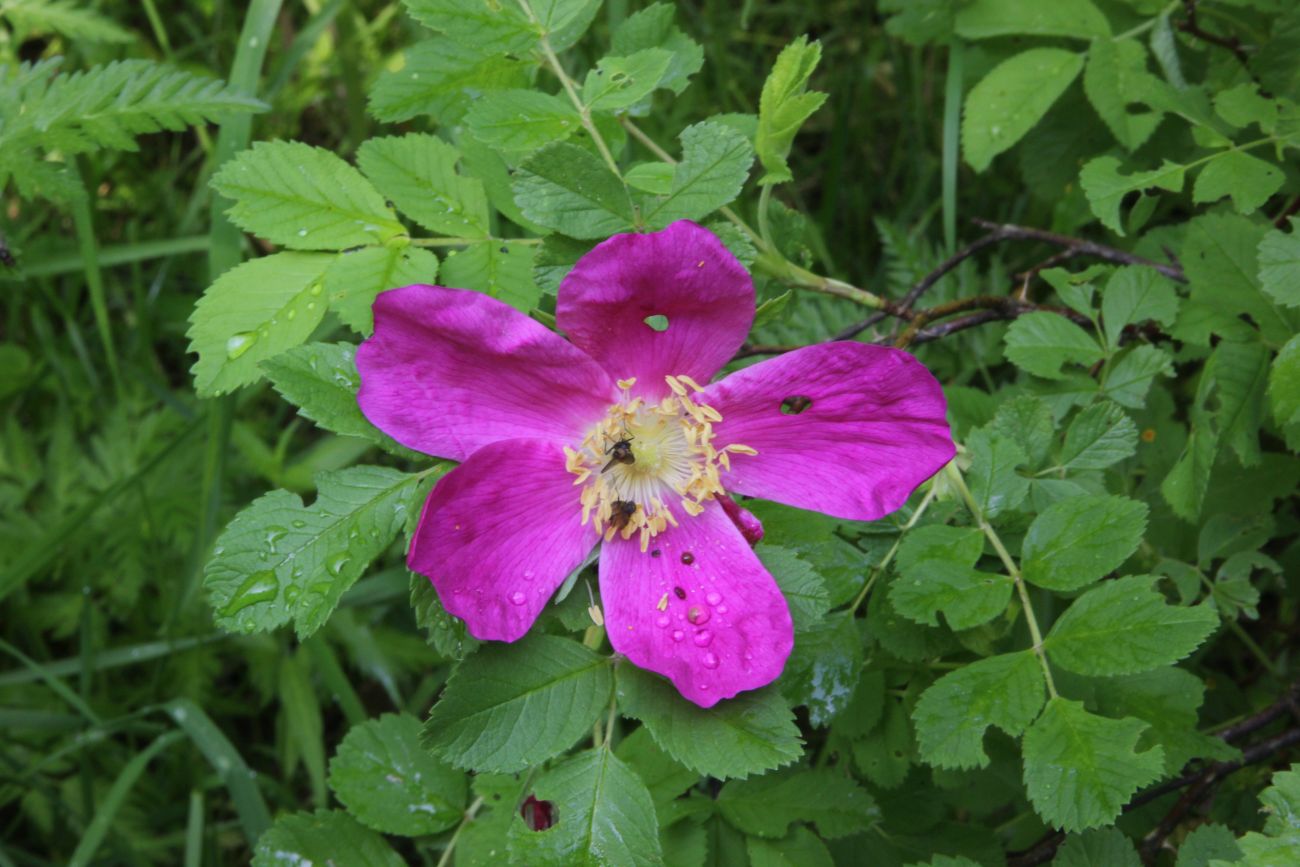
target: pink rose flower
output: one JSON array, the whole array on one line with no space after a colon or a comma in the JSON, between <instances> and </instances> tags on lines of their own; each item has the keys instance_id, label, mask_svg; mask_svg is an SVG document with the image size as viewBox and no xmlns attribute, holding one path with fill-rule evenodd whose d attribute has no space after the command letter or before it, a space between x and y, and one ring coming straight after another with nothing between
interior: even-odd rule
<instances>
[{"instance_id":1,"label":"pink rose flower","mask_svg":"<svg viewBox=\"0 0 1300 867\"><path fill-rule=\"evenodd\" d=\"M794 642L791 618L781 591L748 544L763 533L757 520L725 495L736 492L853 520L873 520L895 510L954 455L940 384L919 362L903 351L851 341L810 346L745 368L713 384L710 380L742 345L754 317L754 289L748 272L709 231L682 221L656 233L612 236L582 258L558 287L557 322L568 341L513 308L480 293L418 284L381 293L374 305L375 331L357 352L361 409L375 425L409 448L462 463L439 480L427 500L408 555L409 568L430 578L446 610L464 620L472 636L511 642L525 634L559 586L597 544L604 618L612 647L636 665L667 676L686 698L704 707L779 678ZM663 331L646 323L653 316L667 317Z\"/></svg>"}]
</instances>

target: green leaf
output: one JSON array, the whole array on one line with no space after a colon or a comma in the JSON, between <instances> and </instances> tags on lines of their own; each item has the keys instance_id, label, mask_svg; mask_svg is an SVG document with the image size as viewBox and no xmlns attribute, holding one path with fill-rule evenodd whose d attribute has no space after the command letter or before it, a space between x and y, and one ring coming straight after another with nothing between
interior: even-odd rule
<instances>
[{"instance_id":1,"label":"green leaf","mask_svg":"<svg viewBox=\"0 0 1300 867\"><path fill-rule=\"evenodd\" d=\"M1253 82L1247 82L1220 91L1214 95L1214 105L1216 114L1235 128L1243 128L1253 123L1258 124L1263 132L1271 134L1278 120L1278 104L1259 93L1259 85Z\"/></svg>"},{"instance_id":2,"label":"green leaf","mask_svg":"<svg viewBox=\"0 0 1300 867\"><path fill-rule=\"evenodd\" d=\"M1258 248L1259 281L1264 292L1278 302L1291 307L1300 307L1300 219L1292 217L1290 221L1291 229L1289 233L1276 229L1267 233L1260 242Z\"/></svg>"},{"instance_id":3,"label":"green leaf","mask_svg":"<svg viewBox=\"0 0 1300 867\"><path fill-rule=\"evenodd\" d=\"M1075 417L1067 430L1059 464L1063 469L1079 471L1104 469L1133 455L1136 451L1138 440L1138 429L1128 414L1115 403L1105 401L1086 408Z\"/></svg>"},{"instance_id":4,"label":"green leaf","mask_svg":"<svg viewBox=\"0 0 1300 867\"><path fill-rule=\"evenodd\" d=\"M657 810L676 799L699 781L700 775L675 761L655 743L648 730L643 726L638 728L620 742L615 754L641 778L655 803Z\"/></svg>"},{"instance_id":5,"label":"green leaf","mask_svg":"<svg viewBox=\"0 0 1300 867\"><path fill-rule=\"evenodd\" d=\"M498 299L525 313L537 306L542 292L533 279L533 263L537 246L514 241L487 240L469 245L461 251L450 253L443 262L441 284L452 287L472 289Z\"/></svg>"},{"instance_id":6,"label":"green leaf","mask_svg":"<svg viewBox=\"0 0 1300 867\"><path fill-rule=\"evenodd\" d=\"M1271 366L1267 392L1273 416L1277 423L1286 429L1288 445L1294 450L1300 447L1300 430L1295 426L1300 425L1300 335L1288 341L1279 352Z\"/></svg>"},{"instance_id":7,"label":"green leaf","mask_svg":"<svg viewBox=\"0 0 1300 867\"><path fill-rule=\"evenodd\" d=\"M1092 159L1084 165L1079 177L1079 181L1093 212L1104 225L1121 236L1125 234L1121 223L1120 210L1123 199L1131 193L1157 188L1177 193L1183 189L1185 170L1184 166L1166 160L1159 169L1124 175L1119 171L1121 164L1115 157L1103 156Z\"/></svg>"},{"instance_id":8,"label":"green leaf","mask_svg":"<svg viewBox=\"0 0 1300 867\"><path fill-rule=\"evenodd\" d=\"M403 861L378 834L364 827L346 813L339 811L319 811L315 813L299 813L282 816L258 840L252 863L253 867L281 867L285 864L346 864L352 867L402 867Z\"/></svg>"},{"instance_id":9,"label":"green leaf","mask_svg":"<svg viewBox=\"0 0 1300 867\"><path fill-rule=\"evenodd\" d=\"M1289 770L1275 773L1271 785L1259 797L1266 817L1262 832L1252 830L1236 842L1243 856L1233 867L1269 867L1293 864L1300 855L1300 765L1292 764ZM1225 862L1211 861L1211 867L1230 867Z\"/></svg>"},{"instance_id":10,"label":"green leaf","mask_svg":"<svg viewBox=\"0 0 1300 867\"><path fill-rule=\"evenodd\" d=\"M1259 280L1258 249L1267 233L1264 225L1235 214L1216 212L1198 216L1187 223L1185 237L1179 257L1191 286L1191 301L1203 304L1236 322L1243 313L1249 316L1266 340L1282 344L1295 333L1300 320L1290 311L1278 306L1277 299L1263 292Z\"/></svg>"},{"instance_id":11,"label":"green leaf","mask_svg":"<svg viewBox=\"0 0 1300 867\"><path fill-rule=\"evenodd\" d=\"M795 136L802 125L826 100L828 94L807 90L808 81L821 59L821 44L816 41L809 43L807 36L799 36L782 50L764 84L760 98L759 119L755 148L766 172L760 182L765 185L781 183L792 180L793 176L786 161Z\"/></svg>"},{"instance_id":12,"label":"green leaf","mask_svg":"<svg viewBox=\"0 0 1300 867\"><path fill-rule=\"evenodd\" d=\"M1058 0L1045 4L1015 0L976 0L960 9L955 17L955 28L958 35L968 39L981 39L1010 35L1059 36L1086 40L1110 36L1111 32L1106 17L1088 0Z\"/></svg>"},{"instance_id":13,"label":"green leaf","mask_svg":"<svg viewBox=\"0 0 1300 867\"><path fill-rule=\"evenodd\" d=\"M441 655L449 659L462 659L477 650L481 644L468 633L464 621L448 613L443 606L430 580L425 576L410 572L409 581L411 606L417 625L424 630L429 644Z\"/></svg>"},{"instance_id":14,"label":"green leaf","mask_svg":"<svg viewBox=\"0 0 1300 867\"><path fill-rule=\"evenodd\" d=\"M1019 735L1037 716L1045 701L1045 683L1041 667L1033 652L1028 650L979 660L945 675L923 692L913 712L920 756L931 765L947 768L987 767L990 760L983 747L984 734L989 726L996 726L1013 737Z\"/></svg>"},{"instance_id":15,"label":"green leaf","mask_svg":"<svg viewBox=\"0 0 1300 867\"><path fill-rule=\"evenodd\" d=\"M1066 375L1061 369L1064 364L1090 365L1102 359L1103 352L1097 341L1075 323L1057 313L1033 312L1017 318L1007 330L1005 337L1007 358L1019 367L1037 376L1057 380L1064 379Z\"/></svg>"},{"instance_id":16,"label":"green leaf","mask_svg":"<svg viewBox=\"0 0 1300 867\"><path fill-rule=\"evenodd\" d=\"M404 51L405 64L399 71L382 71L369 92L369 108L380 121L402 122L427 114L446 126L458 123L476 98L490 91L528 87L531 63L502 56L485 55L477 45L452 38L440 37L419 42Z\"/></svg>"},{"instance_id":17,"label":"green leaf","mask_svg":"<svg viewBox=\"0 0 1300 867\"><path fill-rule=\"evenodd\" d=\"M662 864L655 810L649 793L641 779L609 749L592 749L579 754L542 775L535 786L534 797L554 803L557 809L557 823L543 831L532 831L518 818L513 819L508 836L508 845L512 863L569 867L602 867L609 864L648 865Z\"/></svg>"},{"instance_id":18,"label":"green leaf","mask_svg":"<svg viewBox=\"0 0 1300 867\"><path fill-rule=\"evenodd\" d=\"M753 148L745 137L734 129L715 122L706 121L687 127L680 135L684 155L674 171L671 189L666 195L647 202L643 208L644 219L651 228L662 228L680 219L699 220L734 200L743 186L753 160Z\"/></svg>"},{"instance_id":19,"label":"green leaf","mask_svg":"<svg viewBox=\"0 0 1300 867\"><path fill-rule=\"evenodd\" d=\"M863 640L851 612L839 612L830 616L806 631L798 634L795 648L787 663L779 684L782 692L793 705L807 707L811 724L818 727L825 726L847 706L858 681L863 662Z\"/></svg>"},{"instance_id":20,"label":"green leaf","mask_svg":"<svg viewBox=\"0 0 1300 867\"><path fill-rule=\"evenodd\" d=\"M440 756L458 767L489 772L513 772L542 762L568 749L590 730L597 717L609 706L611 678L608 661L577 642L553 636L534 634L512 645L490 643L460 662L426 723L426 743Z\"/></svg>"},{"instance_id":21,"label":"green leaf","mask_svg":"<svg viewBox=\"0 0 1300 867\"><path fill-rule=\"evenodd\" d=\"M658 85L680 94L689 83L689 78L703 66L703 50L698 44L683 33L674 23L675 7L667 3L655 3L626 18L614 33L610 48L612 55L627 56L648 48L662 48L670 53L670 62Z\"/></svg>"},{"instance_id":22,"label":"green leaf","mask_svg":"<svg viewBox=\"0 0 1300 867\"><path fill-rule=\"evenodd\" d=\"M457 825L463 817L467 791L465 775L439 762L420 745L421 723L408 714L386 714L349 729L330 765L329 785L335 794L352 815L368 826L382 832L407 836L435 834Z\"/></svg>"},{"instance_id":23,"label":"green leaf","mask_svg":"<svg viewBox=\"0 0 1300 867\"><path fill-rule=\"evenodd\" d=\"M566 99L532 90L503 90L488 93L474 103L464 119L476 138L500 151L509 161L513 162L552 142L563 141L582 126L581 119L573 105Z\"/></svg>"},{"instance_id":24,"label":"green leaf","mask_svg":"<svg viewBox=\"0 0 1300 867\"><path fill-rule=\"evenodd\" d=\"M967 439L966 446L971 458L968 474L972 494L982 514L987 518L1018 508L1029 491L1029 480L1017 473L1016 468L1027 461L1027 457L1015 441L986 428L971 432Z\"/></svg>"},{"instance_id":25,"label":"green leaf","mask_svg":"<svg viewBox=\"0 0 1300 867\"><path fill-rule=\"evenodd\" d=\"M937 612L942 611L953 629L968 629L992 619L1005 609L1012 588L1011 579L1007 576L979 572L973 568L983 551L983 534L976 528L958 528L941 525L928 525L913 530L905 537L898 554L900 577L889 585L889 596L895 610L916 622L938 627Z\"/></svg>"},{"instance_id":26,"label":"green leaf","mask_svg":"<svg viewBox=\"0 0 1300 867\"><path fill-rule=\"evenodd\" d=\"M597 68L589 71L584 82L581 95L584 103L589 109L597 111L616 111L630 107L650 94L660 84L673 59L673 53L661 48L647 48L627 56L611 56L600 59L597 63Z\"/></svg>"},{"instance_id":27,"label":"green leaf","mask_svg":"<svg viewBox=\"0 0 1300 867\"><path fill-rule=\"evenodd\" d=\"M595 239L630 229L634 224L633 207L626 188L593 153L574 144L556 143L539 150L526 160L518 170L513 186L515 200L526 217L536 223L574 238Z\"/></svg>"},{"instance_id":28,"label":"green leaf","mask_svg":"<svg viewBox=\"0 0 1300 867\"><path fill-rule=\"evenodd\" d=\"M671 192L675 166L661 162L640 163L624 173L625 180L632 188L656 195L667 195Z\"/></svg>"},{"instance_id":29,"label":"green leaf","mask_svg":"<svg viewBox=\"0 0 1300 867\"><path fill-rule=\"evenodd\" d=\"M1079 597L1054 625L1044 642L1053 662L1068 670L1087 675L1117 675L1138 673L1176 662L1194 651L1219 625L1219 616L1212 608L1203 605L1191 607L1169 605L1155 587L1155 576L1131 576L1104 583Z\"/></svg>"},{"instance_id":30,"label":"green leaf","mask_svg":"<svg viewBox=\"0 0 1300 867\"><path fill-rule=\"evenodd\" d=\"M1132 842L1123 832L1115 828L1108 828L1088 831L1082 834L1071 834L1061 846L1052 862L1052 867L1143 867Z\"/></svg>"},{"instance_id":31,"label":"green leaf","mask_svg":"<svg viewBox=\"0 0 1300 867\"><path fill-rule=\"evenodd\" d=\"M1175 867L1209 867L1212 861L1219 860L1230 862L1235 862L1243 856L1231 829L1223 825L1205 824L1198 827L1186 836L1178 850L1178 859Z\"/></svg>"},{"instance_id":32,"label":"green leaf","mask_svg":"<svg viewBox=\"0 0 1300 867\"><path fill-rule=\"evenodd\" d=\"M1006 401L999 407L991 426L997 433L1016 442L1027 457L1027 463L1031 466L1041 465L1054 442L1056 433L1056 423L1050 407L1043 400L1031 395L1022 395Z\"/></svg>"},{"instance_id":33,"label":"green leaf","mask_svg":"<svg viewBox=\"0 0 1300 867\"><path fill-rule=\"evenodd\" d=\"M1101 392L1114 401L1130 408L1139 409L1144 408L1146 396L1156 376L1170 376L1173 372L1172 359L1167 352L1154 346L1143 344L1124 352L1105 373Z\"/></svg>"},{"instance_id":34,"label":"green leaf","mask_svg":"<svg viewBox=\"0 0 1300 867\"><path fill-rule=\"evenodd\" d=\"M1094 582L1121 565L1136 549L1145 531L1148 507L1143 503L1123 497L1087 495L1059 501L1041 512L1031 525L1024 539L1022 567L1025 579L1039 586L1060 591L1076 590Z\"/></svg>"},{"instance_id":35,"label":"green leaf","mask_svg":"<svg viewBox=\"0 0 1300 867\"><path fill-rule=\"evenodd\" d=\"M664 679L625 665L618 671L617 688L620 711L643 722L657 744L681 764L702 774L722 779L741 778L773 769L792 762L802 754L802 747L792 713L775 688L746 692L706 710L686 700Z\"/></svg>"},{"instance_id":36,"label":"green leaf","mask_svg":"<svg viewBox=\"0 0 1300 867\"><path fill-rule=\"evenodd\" d=\"M1123 329L1126 325L1151 320L1167 326L1173 323L1177 315L1179 302L1173 283L1153 268L1142 266L1126 266L1115 271L1107 282L1102 301L1102 316L1107 343L1113 347L1118 347Z\"/></svg>"},{"instance_id":37,"label":"green leaf","mask_svg":"<svg viewBox=\"0 0 1300 867\"><path fill-rule=\"evenodd\" d=\"M1213 431L1193 429L1190 433L1183 450L1174 466L1161 484L1161 492L1175 514L1187 521L1194 522L1198 519L1209 483L1210 474L1218 451L1218 435Z\"/></svg>"},{"instance_id":38,"label":"green leaf","mask_svg":"<svg viewBox=\"0 0 1300 867\"><path fill-rule=\"evenodd\" d=\"M762 563L776 581L789 607L796 632L804 632L822 622L831 605L828 592L822 579L815 569L790 549L764 544L755 549Z\"/></svg>"},{"instance_id":39,"label":"green leaf","mask_svg":"<svg viewBox=\"0 0 1300 867\"><path fill-rule=\"evenodd\" d=\"M990 71L967 95L962 124L962 150L967 163L978 172L984 171L996 156L1014 145L1035 126L1083 69L1083 55L1056 48L1033 48L1008 58Z\"/></svg>"},{"instance_id":40,"label":"green leaf","mask_svg":"<svg viewBox=\"0 0 1300 867\"><path fill-rule=\"evenodd\" d=\"M433 284L438 274L438 260L434 254L422 248L409 247L369 247L341 253L324 274L324 284L330 307L344 323L360 334L368 336L373 332L373 304L379 293L390 289L419 283Z\"/></svg>"},{"instance_id":41,"label":"green leaf","mask_svg":"<svg viewBox=\"0 0 1300 867\"><path fill-rule=\"evenodd\" d=\"M131 32L120 27L112 20L89 8L80 8L76 0L7 0L2 14L17 36L16 44L25 42L27 36L57 33L69 39L91 43L131 43L137 38Z\"/></svg>"},{"instance_id":42,"label":"green leaf","mask_svg":"<svg viewBox=\"0 0 1300 867\"><path fill-rule=\"evenodd\" d=\"M822 836L832 839L864 832L880 815L871 795L856 782L841 772L829 769L810 769L794 767L746 780L734 780L726 784L718 794L717 805L722 815L737 828L748 834L770 838L785 837L792 822L815 822Z\"/></svg>"},{"instance_id":43,"label":"green leaf","mask_svg":"<svg viewBox=\"0 0 1300 867\"><path fill-rule=\"evenodd\" d=\"M1258 435L1262 420L1264 395L1270 361L1270 353L1267 348L1255 342L1243 343L1225 340L1219 343L1206 367L1203 379L1213 378L1218 407L1214 417L1221 441L1231 446L1244 466L1256 466L1261 458Z\"/></svg>"},{"instance_id":44,"label":"green leaf","mask_svg":"<svg viewBox=\"0 0 1300 867\"><path fill-rule=\"evenodd\" d=\"M354 168L331 152L299 142L259 142L226 163L211 181L215 190L235 202L227 213L237 226L279 245L298 250L339 250L353 246L381 244L405 234L405 228L375 188Z\"/></svg>"},{"instance_id":45,"label":"green leaf","mask_svg":"<svg viewBox=\"0 0 1300 867\"><path fill-rule=\"evenodd\" d=\"M751 867L834 867L835 862L826 846L819 837L805 827L797 826L784 839L773 841L753 837L745 838L745 849Z\"/></svg>"},{"instance_id":46,"label":"green leaf","mask_svg":"<svg viewBox=\"0 0 1300 867\"><path fill-rule=\"evenodd\" d=\"M444 33L450 41L473 48L483 54L526 54L537 46L541 34L518 4L503 4L485 0L403 0L403 4L412 17L428 28ZM536 6L554 9L559 4L538 2ZM539 15L539 21L545 23L550 16Z\"/></svg>"},{"instance_id":47,"label":"green leaf","mask_svg":"<svg viewBox=\"0 0 1300 867\"><path fill-rule=\"evenodd\" d=\"M1215 157L1206 164L1197 177L1193 187L1193 202L1206 203L1217 201L1225 196L1230 196L1235 210L1241 214L1249 214L1261 207L1281 188L1286 178L1280 169L1270 163L1238 150L1230 149Z\"/></svg>"},{"instance_id":48,"label":"green leaf","mask_svg":"<svg viewBox=\"0 0 1300 867\"><path fill-rule=\"evenodd\" d=\"M221 275L197 303L191 317L189 350L200 357L191 369L200 396L210 396L255 382L263 376L259 363L307 340L325 314L322 278L335 257L321 254L280 253L245 262Z\"/></svg>"},{"instance_id":49,"label":"green leaf","mask_svg":"<svg viewBox=\"0 0 1300 867\"><path fill-rule=\"evenodd\" d=\"M313 343L289 350L265 362L263 366L273 386L280 395L299 408L299 414L326 430L346 436L354 436L369 440L392 454L409 458L419 458L418 454L406 449L370 423L361 412L357 399L360 382L355 363L356 346L346 343Z\"/></svg>"},{"instance_id":50,"label":"green leaf","mask_svg":"<svg viewBox=\"0 0 1300 867\"><path fill-rule=\"evenodd\" d=\"M1162 774L1162 749L1158 746L1139 753L1134 749L1146 725L1132 718L1113 720L1087 713L1082 703L1059 698L1051 698L1042 716L1026 732L1023 741L1025 785L1034 808L1047 824L1073 832L1110 824L1138 789L1156 780Z\"/></svg>"},{"instance_id":51,"label":"green leaf","mask_svg":"<svg viewBox=\"0 0 1300 867\"><path fill-rule=\"evenodd\" d=\"M448 236L478 238L487 237L490 229L488 205L482 183L476 179L458 174L455 167L461 155L455 148L435 136L415 133L403 136L371 139L362 144L358 152L358 165L376 188L402 212L429 231ZM478 105L488 104L500 94L488 93Z\"/></svg>"},{"instance_id":52,"label":"green leaf","mask_svg":"<svg viewBox=\"0 0 1300 867\"><path fill-rule=\"evenodd\" d=\"M907 712L900 700L887 699L881 724L853 743L853 755L855 764L866 779L874 785L887 790L898 788L906 780L916 756Z\"/></svg>"},{"instance_id":53,"label":"green leaf","mask_svg":"<svg viewBox=\"0 0 1300 867\"><path fill-rule=\"evenodd\" d=\"M271 630L293 619L300 640L314 633L329 617L343 593L357 580L371 561L386 549L402 526L423 477L381 467L359 466L335 472L321 472L317 477L318 496L312 505L305 508L297 495L279 489L263 496L239 513L216 540L214 555L205 568L204 583L218 623L224 629L243 632Z\"/></svg>"},{"instance_id":54,"label":"green leaf","mask_svg":"<svg viewBox=\"0 0 1300 867\"><path fill-rule=\"evenodd\" d=\"M1161 114L1157 111L1135 111L1131 106L1140 100L1141 84L1150 75L1146 70L1147 51L1138 40L1115 41L1103 38L1095 40L1089 48L1083 83L1088 99L1117 140L1129 151L1133 151L1147 141L1161 122Z\"/></svg>"}]
</instances>

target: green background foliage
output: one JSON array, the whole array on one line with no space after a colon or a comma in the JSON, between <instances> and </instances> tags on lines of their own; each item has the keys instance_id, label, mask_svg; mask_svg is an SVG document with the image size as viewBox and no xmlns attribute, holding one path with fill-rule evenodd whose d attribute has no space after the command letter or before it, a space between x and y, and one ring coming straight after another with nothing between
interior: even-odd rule
<instances>
[{"instance_id":1,"label":"green background foliage","mask_svg":"<svg viewBox=\"0 0 1300 867\"><path fill-rule=\"evenodd\" d=\"M1294 715L1300 413L1300 9L1288 0L846 0L822 4L552 0L254 0L250 3L0 0L0 281L6 289L0 372L0 864L362 864L821 865L1262 867L1300 862L1300 727ZM959 455L894 515L866 524L750 501L767 532L757 551L791 604L796 648L778 682L704 710L607 650L593 568L581 570L518 645L475 642L402 557L428 489L449 466L400 446L360 415L354 347L372 331L372 299L390 287L428 281L486 293L552 326L558 281L594 243L617 232L656 230L680 218L703 222L753 273L761 307L736 366L834 338L893 344L914 351L943 383Z\"/></svg>"}]
</instances>

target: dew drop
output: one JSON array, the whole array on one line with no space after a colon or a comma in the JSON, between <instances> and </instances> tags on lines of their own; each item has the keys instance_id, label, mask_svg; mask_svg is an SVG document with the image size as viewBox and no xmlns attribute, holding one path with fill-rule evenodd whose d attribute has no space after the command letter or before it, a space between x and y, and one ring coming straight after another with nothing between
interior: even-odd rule
<instances>
[{"instance_id":1,"label":"dew drop","mask_svg":"<svg viewBox=\"0 0 1300 867\"><path fill-rule=\"evenodd\" d=\"M326 564L326 568L329 573L334 576L338 576L344 567L350 560L350 558L347 553L340 553L331 557Z\"/></svg>"},{"instance_id":2,"label":"dew drop","mask_svg":"<svg viewBox=\"0 0 1300 867\"><path fill-rule=\"evenodd\" d=\"M296 519L292 521L292 526L297 529L301 529L306 526L306 522L300 519Z\"/></svg>"},{"instance_id":3,"label":"dew drop","mask_svg":"<svg viewBox=\"0 0 1300 867\"><path fill-rule=\"evenodd\" d=\"M712 643L713 635L709 630L705 629L695 634L693 641L696 646L701 647L706 647Z\"/></svg>"},{"instance_id":4,"label":"dew drop","mask_svg":"<svg viewBox=\"0 0 1300 867\"><path fill-rule=\"evenodd\" d=\"M707 622L710 618L710 614L707 608L702 608L697 606L693 606L688 611L687 618L689 622L695 625L701 625Z\"/></svg>"},{"instance_id":5,"label":"dew drop","mask_svg":"<svg viewBox=\"0 0 1300 867\"><path fill-rule=\"evenodd\" d=\"M309 294L313 296L318 296L322 293L323 289L321 282L317 282L309 289Z\"/></svg>"},{"instance_id":6,"label":"dew drop","mask_svg":"<svg viewBox=\"0 0 1300 867\"><path fill-rule=\"evenodd\" d=\"M261 570L251 574L240 586L221 611L222 616L229 617L250 606L275 599L279 591L279 582L274 572L270 570Z\"/></svg>"},{"instance_id":7,"label":"dew drop","mask_svg":"<svg viewBox=\"0 0 1300 867\"><path fill-rule=\"evenodd\" d=\"M296 234L300 237L306 237L309 231L305 228L300 228Z\"/></svg>"},{"instance_id":8,"label":"dew drop","mask_svg":"<svg viewBox=\"0 0 1300 867\"><path fill-rule=\"evenodd\" d=\"M701 661L705 668L712 670L717 668L719 665L719 661L717 656L711 652L706 652L702 657Z\"/></svg>"},{"instance_id":9,"label":"dew drop","mask_svg":"<svg viewBox=\"0 0 1300 867\"><path fill-rule=\"evenodd\" d=\"M679 642L683 640L685 636L684 632L681 630L674 630L671 634L671 636L674 641Z\"/></svg>"},{"instance_id":10,"label":"dew drop","mask_svg":"<svg viewBox=\"0 0 1300 867\"><path fill-rule=\"evenodd\" d=\"M717 606L722 601L722 597L716 592L711 592L706 595L706 602L712 606Z\"/></svg>"},{"instance_id":11,"label":"dew drop","mask_svg":"<svg viewBox=\"0 0 1300 867\"><path fill-rule=\"evenodd\" d=\"M285 590L285 601L290 604L295 603L301 595L301 591L299 587L291 584Z\"/></svg>"},{"instance_id":12,"label":"dew drop","mask_svg":"<svg viewBox=\"0 0 1300 867\"><path fill-rule=\"evenodd\" d=\"M682 553L681 558L681 562L686 565L692 565L695 561L695 557L690 551Z\"/></svg>"},{"instance_id":13,"label":"dew drop","mask_svg":"<svg viewBox=\"0 0 1300 867\"><path fill-rule=\"evenodd\" d=\"M666 614L661 614L656 620L657 627L666 628L670 624L671 620L670 616Z\"/></svg>"},{"instance_id":14,"label":"dew drop","mask_svg":"<svg viewBox=\"0 0 1300 867\"><path fill-rule=\"evenodd\" d=\"M521 605L525 602L526 598L525 594L519 591L516 591L509 596L511 603L517 606Z\"/></svg>"},{"instance_id":15,"label":"dew drop","mask_svg":"<svg viewBox=\"0 0 1300 867\"><path fill-rule=\"evenodd\" d=\"M243 355L256 341L257 335L251 332L246 332L232 335L226 342L226 349L228 357L232 360L236 359Z\"/></svg>"}]
</instances>

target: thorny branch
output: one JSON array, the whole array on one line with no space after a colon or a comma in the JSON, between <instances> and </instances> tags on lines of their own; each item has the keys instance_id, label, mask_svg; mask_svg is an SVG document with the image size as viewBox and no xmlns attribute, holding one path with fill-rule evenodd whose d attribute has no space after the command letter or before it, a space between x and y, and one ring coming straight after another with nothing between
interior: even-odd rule
<instances>
[{"instance_id":1,"label":"thorny branch","mask_svg":"<svg viewBox=\"0 0 1300 867\"><path fill-rule=\"evenodd\" d=\"M1127 813L1178 790L1187 789L1155 828L1143 839L1141 853L1145 863L1152 863L1167 837L1178 827L1188 814L1212 794L1215 786L1237 770L1267 760L1280 753L1300 744L1300 727L1293 726L1276 735L1243 749L1240 758L1229 761L1215 762L1148 789L1134 797L1123 809ZM1297 703L1300 698L1300 682L1292 684L1279 699L1264 709L1242 721L1215 732L1218 737L1229 743L1270 724L1289 713L1300 721ZM1007 867L1036 867L1051 860L1066 836L1062 831L1052 831L1026 850L1008 855Z\"/></svg>"},{"instance_id":2,"label":"thorny branch","mask_svg":"<svg viewBox=\"0 0 1300 867\"><path fill-rule=\"evenodd\" d=\"M1089 324L1087 318L1067 308L1037 304L1028 300L1028 285L1042 271L1075 257L1085 257L1115 264L1148 266L1176 282L1187 283L1183 269L1175 262L1163 263L1099 243L1030 227L974 219L973 223L986 233L956 252L913 284L899 301L886 300L882 308L832 336L830 340L847 340L890 317L907 325L894 343L900 347L932 341L987 322L1015 318L1026 313L1043 311L1057 313L1083 325ZM964 261L990 246L1009 241L1034 241L1058 248L1056 253L1029 269L1015 275L1017 292L1006 296L981 295L957 300L917 310L915 305L927 291ZM801 348L797 346L755 344L743 347L738 357L777 354ZM967 314L944 322L937 322L957 314Z\"/></svg>"},{"instance_id":3,"label":"thorny branch","mask_svg":"<svg viewBox=\"0 0 1300 867\"><path fill-rule=\"evenodd\" d=\"M1202 30L1198 22L1197 15L1198 0L1184 0L1184 9L1187 16L1186 20L1177 23L1177 29L1206 42L1226 49L1232 52L1242 64L1246 64L1250 56L1236 37L1224 37Z\"/></svg>"}]
</instances>

